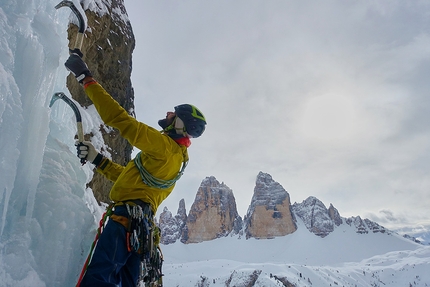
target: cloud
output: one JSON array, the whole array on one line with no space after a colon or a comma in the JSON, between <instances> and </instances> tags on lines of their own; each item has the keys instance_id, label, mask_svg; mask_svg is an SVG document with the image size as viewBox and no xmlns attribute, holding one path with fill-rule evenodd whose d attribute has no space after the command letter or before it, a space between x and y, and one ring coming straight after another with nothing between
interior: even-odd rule
<instances>
[{"instance_id":1,"label":"cloud","mask_svg":"<svg viewBox=\"0 0 430 287\"><path fill-rule=\"evenodd\" d=\"M403 221L407 218L402 218L402 220L399 219L395 217L392 211L388 210L380 210L379 212L382 217L383 218L384 218L386 222L393 222L395 223L401 221Z\"/></svg>"},{"instance_id":2,"label":"cloud","mask_svg":"<svg viewBox=\"0 0 430 287\"><path fill-rule=\"evenodd\" d=\"M419 215L403 211L395 212L391 210L382 209L375 213L370 212L365 214L366 217L376 222L377 222L385 227L398 232L401 234L407 234L411 236L424 236L426 238L430 236L430 221L426 215L427 214L419 214Z\"/></svg>"},{"instance_id":3,"label":"cloud","mask_svg":"<svg viewBox=\"0 0 430 287\"><path fill-rule=\"evenodd\" d=\"M396 1L384 2L350 2L332 0L323 2L307 1L223 1L209 2L181 1L126 3L137 41L133 59L133 83L136 94L136 113L139 119L152 125L177 103L191 102L202 110L208 121L207 132L190 147L190 165L172 200L183 194L190 207L201 180L212 175L233 189L242 215L250 202L258 171L268 172L289 191L292 201L301 201L312 194L327 204L333 203L343 216L358 215L369 212L384 222L414 224L429 217L420 213L430 204L428 196L430 167L429 138L430 80L430 27L427 22L429 3Z\"/></svg>"}]
</instances>

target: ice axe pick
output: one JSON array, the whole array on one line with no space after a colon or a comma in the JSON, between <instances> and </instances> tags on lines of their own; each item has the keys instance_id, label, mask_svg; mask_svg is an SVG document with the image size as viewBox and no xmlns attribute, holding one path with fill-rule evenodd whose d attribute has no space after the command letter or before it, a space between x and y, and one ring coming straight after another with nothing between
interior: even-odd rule
<instances>
[{"instance_id":1,"label":"ice axe pick","mask_svg":"<svg viewBox=\"0 0 430 287\"><path fill-rule=\"evenodd\" d=\"M62 92L56 92L52 97L50 102L49 107L52 107L55 102L59 99L61 99L67 104L71 107L75 115L77 124L77 134L78 140L81 144L84 140L84 137L81 114L78 108L74 102ZM86 161L86 160L81 158L81 164L84 165Z\"/></svg>"},{"instance_id":2,"label":"ice axe pick","mask_svg":"<svg viewBox=\"0 0 430 287\"><path fill-rule=\"evenodd\" d=\"M64 0L55 6L55 9L58 9L62 7L69 7L72 11L77 17L79 22L79 28L75 43L74 49L78 49L80 50L82 46L84 35L84 33L86 29L86 23L82 14L81 13L74 4L73 1L65 0Z\"/></svg>"}]
</instances>

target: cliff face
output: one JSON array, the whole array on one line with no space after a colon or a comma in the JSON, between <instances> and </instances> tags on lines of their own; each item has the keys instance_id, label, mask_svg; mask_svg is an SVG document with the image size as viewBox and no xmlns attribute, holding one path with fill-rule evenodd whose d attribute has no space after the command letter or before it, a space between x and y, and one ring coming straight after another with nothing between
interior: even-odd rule
<instances>
[{"instance_id":1,"label":"cliff face","mask_svg":"<svg viewBox=\"0 0 430 287\"><path fill-rule=\"evenodd\" d=\"M135 41L131 25L128 19L123 0L99 1L87 2L88 7L83 7L88 21L82 48L83 57L94 77L113 97L123 107L134 117L134 93L131 81L132 55L135 45ZM109 152L115 162L124 165L130 160L132 148L127 141L120 137L117 130L104 127L100 127L105 143L109 148ZM109 202L108 196L112 183L96 172L93 179L89 184L99 202ZM81 85L74 78L72 74L67 79L67 86L73 98L84 107L89 107L92 103L85 94ZM68 30L69 47L73 48L78 29L76 25L70 24ZM87 134L86 139L90 138L92 134Z\"/></svg>"},{"instance_id":2,"label":"cliff face","mask_svg":"<svg viewBox=\"0 0 430 287\"><path fill-rule=\"evenodd\" d=\"M292 207L294 214L301 219L302 219L307 229L316 235L322 237L329 235L338 226L345 223L356 228L356 232L361 234L374 233L378 232L382 233L389 232L385 228L370 220L366 219L363 220L359 217L342 218L336 208L331 203L329 208L327 209L321 201L314 197L309 197L301 203L295 203Z\"/></svg>"},{"instance_id":3,"label":"cliff face","mask_svg":"<svg viewBox=\"0 0 430 287\"><path fill-rule=\"evenodd\" d=\"M220 184L214 177L208 177L202 182L188 216L186 215L185 204L183 198L180 202L177 215L173 216L166 207L160 216L160 227L162 231L162 244L169 244L174 243L179 240L184 243L193 243L205 241L227 236L236 236L240 239L244 234L248 238L266 239L291 234L297 230L297 221L301 220L309 231L319 237L326 237L338 227L346 224L354 228L358 234L377 233L391 234L389 230L370 220L358 217L343 218L331 203L328 209L319 199L311 196L302 202L291 205L289 195L281 185L273 180L269 174L260 172L257 177L253 197L244 220L237 214L235 199L232 190L224 184Z\"/></svg>"},{"instance_id":4,"label":"cliff face","mask_svg":"<svg viewBox=\"0 0 430 287\"><path fill-rule=\"evenodd\" d=\"M184 243L195 243L214 239L225 236L239 229L242 221L237 211L235 200L232 190L225 185L220 183L213 177L207 177L202 183L197 193L196 197L186 221L186 228L181 236Z\"/></svg>"},{"instance_id":5,"label":"cliff face","mask_svg":"<svg viewBox=\"0 0 430 287\"><path fill-rule=\"evenodd\" d=\"M290 209L290 199L289 195L281 185L273 180L271 176L268 174L260 172L257 177L256 184L253 197L245 219L244 218L245 225L244 226L247 239L251 237L262 239L265 238L272 238L278 236L282 236L293 233L297 228Z\"/></svg>"},{"instance_id":6,"label":"cliff face","mask_svg":"<svg viewBox=\"0 0 430 287\"><path fill-rule=\"evenodd\" d=\"M331 204L328 210L328 214L329 218L333 221L336 226L337 226L341 225L343 221L337 209Z\"/></svg>"},{"instance_id":7,"label":"cliff face","mask_svg":"<svg viewBox=\"0 0 430 287\"><path fill-rule=\"evenodd\" d=\"M348 225L353 226L357 229L357 233L363 234L372 233L390 233L390 231L385 228L377 223L372 221L368 219L364 219L364 220L359 216L355 217L351 217L346 219L345 221Z\"/></svg>"},{"instance_id":8,"label":"cliff face","mask_svg":"<svg viewBox=\"0 0 430 287\"><path fill-rule=\"evenodd\" d=\"M185 206L185 201L182 199L179 204L177 215L173 216L171 212L165 207L163 211L160 215L159 224L161 231L162 236L161 239L161 243L167 245L175 242L183 237L183 233L184 227L186 223L187 218Z\"/></svg>"},{"instance_id":9,"label":"cliff face","mask_svg":"<svg viewBox=\"0 0 430 287\"><path fill-rule=\"evenodd\" d=\"M334 222L330 217L327 209L321 201L314 197L310 197L301 203L293 205L293 210L296 215L302 219L306 226L309 231L321 237L324 237L334 230Z\"/></svg>"}]
</instances>

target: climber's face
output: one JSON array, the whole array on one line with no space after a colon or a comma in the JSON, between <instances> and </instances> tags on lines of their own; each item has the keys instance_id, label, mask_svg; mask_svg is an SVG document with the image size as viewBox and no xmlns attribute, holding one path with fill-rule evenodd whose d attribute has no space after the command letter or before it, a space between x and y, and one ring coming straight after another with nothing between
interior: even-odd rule
<instances>
[{"instance_id":1,"label":"climber's face","mask_svg":"<svg viewBox=\"0 0 430 287\"><path fill-rule=\"evenodd\" d=\"M166 119L169 125L172 123L173 123L174 118L175 120L176 114L173 112L167 112L166 117Z\"/></svg>"},{"instance_id":2,"label":"climber's face","mask_svg":"<svg viewBox=\"0 0 430 287\"><path fill-rule=\"evenodd\" d=\"M158 121L158 124L164 129L173 123L174 120L176 116L177 115L173 112L167 112L165 119L162 119Z\"/></svg>"}]
</instances>

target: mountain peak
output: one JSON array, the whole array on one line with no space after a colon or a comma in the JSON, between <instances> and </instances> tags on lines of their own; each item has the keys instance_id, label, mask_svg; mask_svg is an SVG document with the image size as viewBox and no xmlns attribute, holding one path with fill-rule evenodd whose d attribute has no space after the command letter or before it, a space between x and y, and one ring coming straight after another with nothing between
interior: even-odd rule
<instances>
[{"instance_id":1,"label":"mountain peak","mask_svg":"<svg viewBox=\"0 0 430 287\"><path fill-rule=\"evenodd\" d=\"M293 206L293 211L298 217L302 219L307 229L311 232L321 237L325 237L334 230L334 225L332 220L329 215L328 209L326 207L320 200L312 196L310 196L301 203L295 203Z\"/></svg>"},{"instance_id":2,"label":"mountain peak","mask_svg":"<svg viewBox=\"0 0 430 287\"><path fill-rule=\"evenodd\" d=\"M290 200L289 195L285 189L278 183L274 181L270 174L260 172L257 177L253 197L245 219L245 229L246 237L265 238L272 238L276 236L283 236L292 233L297 229L290 210Z\"/></svg>"},{"instance_id":3,"label":"mountain peak","mask_svg":"<svg viewBox=\"0 0 430 287\"><path fill-rule=\"evenodd\" d=\"M312 233L323 238L331 233L343 223L355 228L357 234L378 233L391 234L385 228L374 222L360 217L342 218L331 202L328 209L323 202L314 196L310 196L300 203L291 204L288 192L267 173L259 172L256 178L254 193L249 207L243 221L237 211L235 198L231 189L226 185L220 182L213 176L206 177L201 183L196 195L195 200L187 216L184 199L180 200L177 215L173 216L166 207L160 217L160 227L162 231L162 244L170 244L179 240L184 243L195 243L212 240L221 237L238 235L240 239L244 233L247 238L265 239L284 236L295 232L299 225L297 220L303 221L305 227Z\"/></svg>"},{"instance_id":4,"label":"mountain peak","mask_svg":"<svg viewBox=\"0 0 430 287\"><path fill-rule=\"evenodd\" d=\"M186 227L183 233L182 241L186 243L193 243L200 242L226 236L231 233L238 232L241 228L242 218L238 215L235 198L232 190L224 184L217 181L215 177L211 176L203 180L200 186L186 222Z\"/></svg>"},{"instance_id":5,"label":"mountain peak","mask_svg":"<svg viewBox=\"0 0 430 287\"><path fill-rule=\"evenodd\" d=\"M289 195L285 189L277 182L273 180L272 176L266 173L260 172L257 177L256 181L256 185L254 189L254 193L251 204L250 208L252 208L248 212L252 211L255 205L265 205L269 208L273 209L277 204L282 204L287 197L289 202Z\"/></svg>"}]
</instances>

